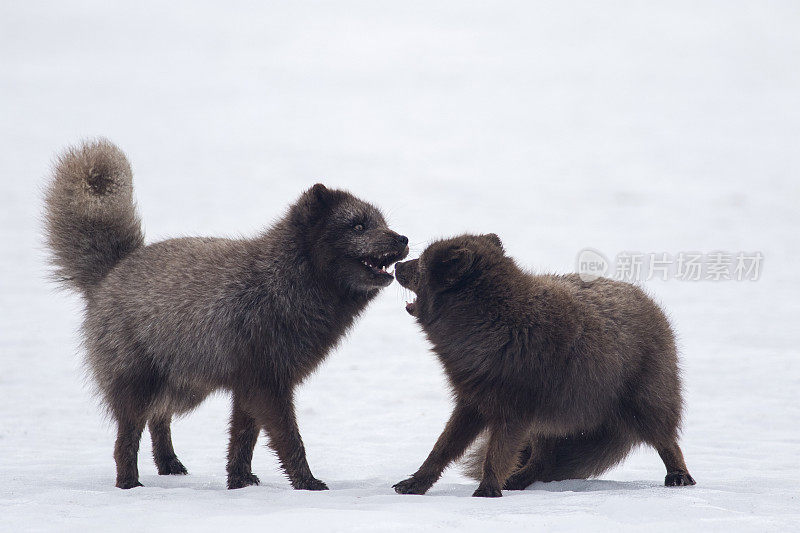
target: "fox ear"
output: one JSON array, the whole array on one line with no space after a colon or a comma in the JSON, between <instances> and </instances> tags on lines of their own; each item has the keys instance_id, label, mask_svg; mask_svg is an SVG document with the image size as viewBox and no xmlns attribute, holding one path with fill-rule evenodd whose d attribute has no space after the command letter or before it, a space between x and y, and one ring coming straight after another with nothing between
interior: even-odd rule
<instances>
[{"instance_id":1,"label":"fox ear","mask_svg":"<svg viewBox=\"0 0 800 533\"><path fill-rule=\"evenodd\" d=\"M472 251L466 248L444 250L438 257L434 258L431 267L431 276L434 282L443 288L448 288L453 286L467 274L472 269L474 262L474 255Z\"/></svg>"},{"instance_id":2,"label":"fox ear","mask_svg":"<svg viewBox=\"0 0 800 533\"><path fill-rule=\"evenodd\" d=\"M481 238L500 249L502 251L504 251L503 243L497 234L493 233L486 234L482 235L481 234Z\"/></svg>"},{"instance_id":3,"label":"fox ear","mask_svg":"<svg viewBox=\"0 0 800 533\"><path fill-rule=\"evenodd\" d=\"M317 202L322 205L329 205L331 201L332 196L331 192L325 185L321 183L317 183L309 190L310 196Z\"/></svg>"},{"instance_id":4,"label":"fox ear","mask_svg":"<svg viewBox=\"0 0 800 533\"><path fill-rule=\"evenodd\" d=\"M335 203L335 191L330 190L323 184L317 183L302 194L297 204L293 207L292 212L293 221L296 225L303 226L312 226L322 219L324 215Z\"/></svg>"}]
</instances>

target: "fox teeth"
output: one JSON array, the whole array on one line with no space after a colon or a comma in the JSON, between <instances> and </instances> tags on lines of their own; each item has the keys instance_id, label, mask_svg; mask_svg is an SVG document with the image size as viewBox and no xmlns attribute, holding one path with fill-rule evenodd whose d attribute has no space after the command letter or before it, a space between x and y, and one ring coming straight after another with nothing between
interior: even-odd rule
<instances>
[{"instance_id":1,"label":"fox teeth","mask_svg":"<svg viewBox=\"0 0 800 533\"><path fill-rule=\"evenodd\" d=\"M380 264L384 261L377 260L375 265L370 260L362 259L360 261L363 265L367 267L378 271L382 273L392 274L393 276L394 270L394 264L391 265L391 270L389 270L390 265L386 264ZM381 259L385 259L385 257Z\"/></svg>"},{"instance_id":2,"label":"fox teeth","mask_svg":"<svg viewBox=\"0 0 800 533\"><path fill-rule=\"evenodd\" d=\"M381 272L386 273L386 266L380 266L374 265L368 261L366 260L361 260L360 262L364 265L370 268L378 270Z\"/></svg>"}]
</instances>

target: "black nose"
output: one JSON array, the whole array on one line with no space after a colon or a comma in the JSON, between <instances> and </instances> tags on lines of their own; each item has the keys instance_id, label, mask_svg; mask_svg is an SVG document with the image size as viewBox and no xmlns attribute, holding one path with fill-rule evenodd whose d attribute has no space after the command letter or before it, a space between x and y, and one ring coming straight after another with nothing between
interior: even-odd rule
<instances>
[{"instance_id":1,"label":"black nose","mask_svg":"<svg viewBox=\"0 0 800 533\"><path fill-rule=\"evenodd\" d=\"M408 239L406 236L402 235L398 235L397 238L397 240L401 246L406 246L408 243Z\"/></svg>"}]
</instances>

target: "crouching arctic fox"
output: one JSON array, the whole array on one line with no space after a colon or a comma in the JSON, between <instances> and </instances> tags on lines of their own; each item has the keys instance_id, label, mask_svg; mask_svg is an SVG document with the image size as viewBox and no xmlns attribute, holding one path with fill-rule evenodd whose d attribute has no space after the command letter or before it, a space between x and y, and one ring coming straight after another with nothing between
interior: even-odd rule
<instances>
[{"instance_id":1,"label":"crouching arctic fox","mask_svg":"<svg viewBox=\"0 0 800 533\"><path fill-rule=\"evenodd\" d=\"M417 260L397 263L395 273L398 283L416 293L416 300L406 306L423 330L443 366L454 392L455 407L450 419L427 459L413 476L393 486L399 494L423 494L434 484L448 464L461 456L482 432L488 435L467 460L469 473L481 481L473 496L501 497L501 489L521 490L535 481L549 481L596 476L622 460L636 443L647 443L657 450L667 469L666 486L695 485L686 467L678 441L682 400L673 332L662 310L636 286L603 278L586 283L576 275L532 275L522 270L506 253L497 234L461 236L432 243Z\"/></svg>"}]
</instances>

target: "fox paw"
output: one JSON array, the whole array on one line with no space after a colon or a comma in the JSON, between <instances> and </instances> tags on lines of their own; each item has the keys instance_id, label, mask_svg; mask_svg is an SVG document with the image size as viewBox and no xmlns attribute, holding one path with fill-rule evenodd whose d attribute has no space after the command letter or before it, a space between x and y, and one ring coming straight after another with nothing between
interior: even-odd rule
<instances>
[{"instance_id":1,"label":"fox paw","mask_svg":"<svg viewBox=\"0 0 800 533\"><path fill-rule=\"evenodd\" d=\"M686 472L671 472L666 475L665 480L665 486L689 486L697 484L690 474Z\"/></svg>"},{"instance_id":2,"label":"fox paw","mask_svg":"<svg viewBox=\"0 0 800 533\"><path fill-rule=\"evenodd\" d=\"M426 480L418 479L420 478L411 477L393 485L394 490L399 494L411 494L420 495L425 494L432 484Z\"/></svg>"},{"instance_id":3,"label":"fox paw","mask_svg":"<svg viewBox=\"0 0 800 533\"><path fill-rule=\"evenodd\" d=\"M184 465L180 462L176 456L174 456L156 464L159 475L186 475L188 472Z\"/></svg>"},{"instance_id":4,"label":"fox paw","mask_svg":"<svg viewBox=\"0 0 800 533\"><path fill-rule=\"evenodd\" d=\"M258 477L254 474L250 473L246 473L242 474L229 474L228 476L227 485L228 489L234 489L243 488L247 486L255 485L259 485L260 481Z\"/></svg>"},{"instance_id":5,"label":"fox paw","mask_svg":"<svg viewBox=\"0 0 800 533\"><path fill-rule=\"evenodd\" d=\"M323 482L313 477L296 481L293 481L292 484L293 488L299 490L308 490L315 491L328 490L328 486Z\"/></svg>"},{"instance_id":6,"label":"fox paw","mask_svg":"<svg viewBox=\"0 0 800 533\"><path fill-rule=\"evenodd\" d=\"M501 497L502 495L500 488L491 487L487 487L479 486L477 490L473 493L472 497Z\"/></svg>"},{"instance_id":7,"label":"fox paw","mask_svg":"<svg viewBox=\"0 0 800 533\"><path fill-rule=\"evenodd\" d=\"M123 489L130 489L144 486L137 480L118 480L116 483L116 487Z\"/></svg>"}]
</instances>

